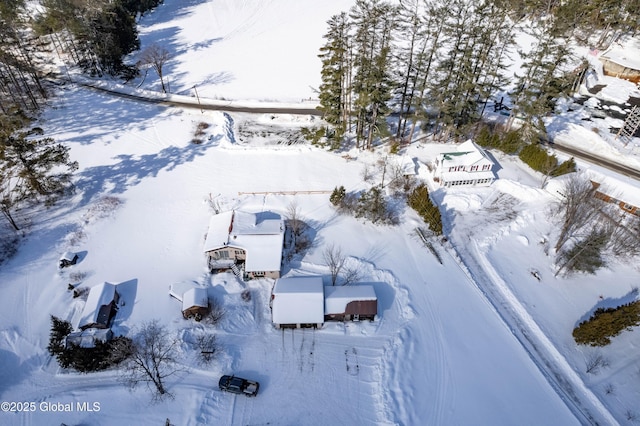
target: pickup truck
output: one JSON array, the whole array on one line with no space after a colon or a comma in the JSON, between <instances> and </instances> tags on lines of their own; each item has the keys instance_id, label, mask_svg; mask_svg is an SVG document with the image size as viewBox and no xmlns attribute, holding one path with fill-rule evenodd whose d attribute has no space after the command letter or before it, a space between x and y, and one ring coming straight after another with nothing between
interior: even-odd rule
<instances>
[{"instance_id":1,"label":"pickup truck","mask_svg":"<svg viewBox=\"0 0 640 426\"><path fill-rule=\"evenodd\" d=\"M235 376L223 375L219 381L219 387L221 391L226 391L232 393L239 394L243 394L250 397L254 397L257 395L259 388L259 382L252 381Z\"/></svg>"}]
</instances>

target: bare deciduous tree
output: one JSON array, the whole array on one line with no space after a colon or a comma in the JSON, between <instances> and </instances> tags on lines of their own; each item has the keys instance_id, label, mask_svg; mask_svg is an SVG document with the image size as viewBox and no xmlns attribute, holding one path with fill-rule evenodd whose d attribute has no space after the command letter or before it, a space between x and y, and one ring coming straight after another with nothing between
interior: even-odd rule
<instances>
[{"instance_id":1,"label":"bare deciduous tree","mask_svg":"<svg viewBox=\"0 0 640 426\"><path fill-rule=\"evenodd\" d=\"M301 219L300 213L300 209L298 203L294 200L288 205L287 210L288 218L289 222L289 226L292 232L294 240L294 243L301 235L304 230L304 223Z\"/></svg>"},{"instance_id":2,"label":"bare deciduous tree","mask_svg":"<svg viewBox=\"0 0 640 426\"><path fill-rule=\"evenodd\" d=\"M600 200L594 197L596 189L589 179L581 175L576 174L569 177L565 183L562 192L563 199L557 204L556 213L560 215L562 220L560 235L554 248L558 253L567 241L586 225L590 223L601 214L604 203Z\"/></svg>"},{"instance_id":3,"label":"bare deciduous tree","mask_svg":"<svg viewBox=\"0 0 640 426\"><path fill-rule=\"evenodd\" d=\"M206 333L197 336L196 341L197 348L200 350L198 357L199 362L204 365L208 365L213 359L215 354L218 349L218 346L216 342L216 336L211 333Z\"/></svg>"},{"instance_id":4,"label":"bare deciduous tree","mask_svg":"<svg viewBox=\"0 0 640 426\"><path fill-rule=\"evenodd\" d=\"M346 258L343 254L341 248L337 247L332 244L325 249L323 253L323 257L326 263L330 270L332 282L332 285L335 286L339 275L344 266Z\"/></svg>"},{"instance_id":5,"label":"bare deciduous tree","mask_svg":"<svg viewBox=\"0 0 640 426\"><path fill-rule=\"evenodd\" d=\"M170 57L169 51L156 43L150 45L141 52L141 64L151 66L157 73L160 79L163 93L166 93L165 83L163 77L163 68Z\"/></svg>"},{"instance_id":6,"label":"bare deciduous tree","mask_svg":"<svg viewBox=\"0 0 640 426\"><path fill-rule=\"evenodd\" d=\"M180 343L178 339L170 334L166 327L160 324L158 320L153 320L142 325L131 344L131 348L121 348L130 351L131 355L123 365L121 380L127 387L134 388L140 383L145 383L154 393L154 398L158 399L172 395L166 390L165 379L183 370L176 356L176 350Z\"/></svg>"},{"instance_id":7,"label":"bare deciduous tree","mask_svg":"<svg viewBox=\"0 0 640 426\"><path fill-rule=\"evenodd\" d=\"M595 353L590 355L586 361L586 372L590 374L598 374L601 368L608 367L609 363L607 359L600 353Z\"/></svg>"}]
</instances>

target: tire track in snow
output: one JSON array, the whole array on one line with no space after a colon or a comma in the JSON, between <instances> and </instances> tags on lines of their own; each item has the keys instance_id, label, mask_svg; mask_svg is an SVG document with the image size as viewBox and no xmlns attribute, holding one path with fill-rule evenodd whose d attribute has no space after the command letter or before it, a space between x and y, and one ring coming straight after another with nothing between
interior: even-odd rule
<instances>
[{"instance_id":1,"label":"tire track in snow","mask_svg":"<svg viewBox=\"0 0 640 426\"><path fill-rule=\"evenodd\" d=\"M458 265L468 277L470 281L482 294L522 346L541 373L574 415L582 424L601 424L614 425L619 423L597 397L585 384L523 306L480 249L475 241L471 241L470 248L463 259L456 247L452 247L453 253L448 252L455 259L459 260Z\"/></svg>"},{"instance_id":2,"label":"tire track in snow","mask_svg":"<svg viewBox=\"0 0 640 426\"><path fill-rule=\"evenodd\" d=\"M410 260L413 265L411 269L421 273L415 279L415 285L408 289L390 271L386 278L398 294L406 293L405 297L398 297L395 302L401 311L405 305L409 314L405 314L393 338L385 348L384 359L384 370L388 377L383 381L389 385L385 391L385 404L387 417L397 424L410 424L414 423L431 424L443 424L448 403L455 394L455 384L447 366L448 362L445 348L443 344L446 340L443 326L429 290L429 278L424 272L424 258L433 258L431 253L417 240L412 229L408 234L413 237L406 239L405 253L410 254ZM427 370L435 375L427 378L428 385L433 385L429 401L419 401L410 399L417 393L411 389L407 389L407 385L416 382L406 375L412 375L412 369L396 367L425 361L414 359L413 353L427 353L433 357L429 359L431 367ZM428 417L424 418L415 410L425 404L429 406ZM430 342L427 350L414 349L417 342ZM421 324L418 329L414 328L413 324L418 318ZM420 330L421 336L415 336L416 330ZM421 292L419 286L425 286Z\"/></svg>"}]
</instances>

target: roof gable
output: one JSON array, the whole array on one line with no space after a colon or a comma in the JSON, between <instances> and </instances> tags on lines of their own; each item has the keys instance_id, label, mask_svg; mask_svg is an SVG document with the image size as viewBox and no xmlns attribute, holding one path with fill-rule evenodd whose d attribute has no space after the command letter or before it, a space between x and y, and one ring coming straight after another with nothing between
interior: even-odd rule
<instances>
[{"instance_id":1,"label":"roof gable","mask_svg":"<svg viewBox=\"0 0 640 426\"><path fill-rule=\"evenodd\" d=\"M105 282L95 286L90 289L88 297L83 310L79 324L80 328L92 325L93 324L102 324L106 326L111 314L111 309L108 305L115 301L117 296L116 287L117 285Z\"/></svg>"}]
</instances>

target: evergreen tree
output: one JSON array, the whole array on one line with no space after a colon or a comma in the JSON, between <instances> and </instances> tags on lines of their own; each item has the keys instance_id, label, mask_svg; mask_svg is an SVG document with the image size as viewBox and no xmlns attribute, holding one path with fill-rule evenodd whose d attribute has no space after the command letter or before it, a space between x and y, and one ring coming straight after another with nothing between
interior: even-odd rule
<instances>
[{"instance_id":1,"label":"evergreen tree","mask_svg":"<svg viewBox=\"0 0 640 426\"><path fill-rule=\"evenodd\" d=\"M415 57L414 64L415 71L410 79L411 87L408 100L408 109L412 112L409 117L413 122L408 136L409 140L413 139L416 127L419 120L429 121L433 103L428 101L430 94L427 88L433 76L435 65L438 60L438 55L446 24L446 17L449 13L447 0L425 0L421 18L424 23L424 31L420 32L421 37ZM406 119L402 126L401 135L406 131Z\"/></svg>"},{"instance_id":2,"label":"evergreen tree","mask_svg":"<svg viewBox=\"0 0 640 426\"><path fill-rule=\"evenodd\" d=\"M542 22L534 31L537 41L530 53L520 53L524 60L521 76L517 76L517 88L512 95L514 105L507 127L511 127L516 116L521 117L523 121L522 132L524 139L530 143L537 142L538 136L547 134L543 119L554 110L555 103L559 96L568 91L571 85L563 69L569 57L569 49L563 26L556 23L554 18L550 17L547 21Z\"/></svg>"},{"instance_id":3,"label":"evergreen tree","mask_svg":"<svg viewBox=\"0 0 640 426\"><path fill-rule=\"evenodd\" d=\"M33 54L32 37L27 37L26 24L26 14L23 0L7 0L0 3L0 112L7 114L14 107L30 110L35 110L39 108L42 99L46 98L46 93L41 83L39 74L31 59Z\"/></svg>"},{"instance_id":4,"label":"evergreen tree","mask_svg":"<svg viewBox=\"0 0 640 426\"><path fill-rule=\"evenodd\" d=\"M330 197L330 200L331 204L337 207L342 205L342 204L345 199L346 195L346 191L345 187L341 185L340 187L335 187Z\"/></svg>"},{"instance_id":5,"label":"evergreen tree","mask_svg":"<svg viewBox=\"0 0 640 426\"><path fill-rule=\"evenodd\" d=\"M18 230L18 226L11 213L22 201L43 199L47 202L51 202L58 196L71 187L71 173L76 170L78 166L76 162L70 160L68 152L69 148L57 143L51 138L34 138L42 135L42 129L35 127L28 130L22 130L30 124L30 119L19 111L13 114L0 117L0 175L0 210L14 229Z\"/></svg>"},{"instance_id":6,"label":"evergreen tree","mask_svg":"<svg viewBox=\"0 0 640 426\"><path fill-rule=\"evenodd\" d=\"M333 17L328 21L329 31L324 37L327 41L325 45L321 47L319 56L322 61L321 81L319 98L320 104L319 108L323 113L324 119L335 127L334 140L339 141L346 131L350 114L350 101L351 51L349 30L350 26L347 14L344 12Z\"/></svg>"},{"instance_id":7,"label":"evergreen tree","mask_svg":"<svg viewBox=\"0 0 640 426\"><path fill-rule=\"evenodd\" d=\"M391 96L390 64L389 59L391 47L391 40L394 23L394 9L391 5L375 0L357 0L356 4L351 10L350 16L355 27L354 42L354 66L353 87L356 122L356 146L365 149L371 149L374 134L380 136L386 134L387 128L385 117L388 110L387 103Z\"/></svg>"},{"instance_id":8,"label":"evergreen tree","mask_svg":"<svg viewBox=\"0 0 640 426\"><path fill-rule=\"evenodd\" d=\"M64 352L65 346L65 339L72 331L72 327L70 322L61 319L55 316L51 315L51 329L49 343L47 347L48 352L53 356L58 356Z\"/></svg>"}]
</instances>

